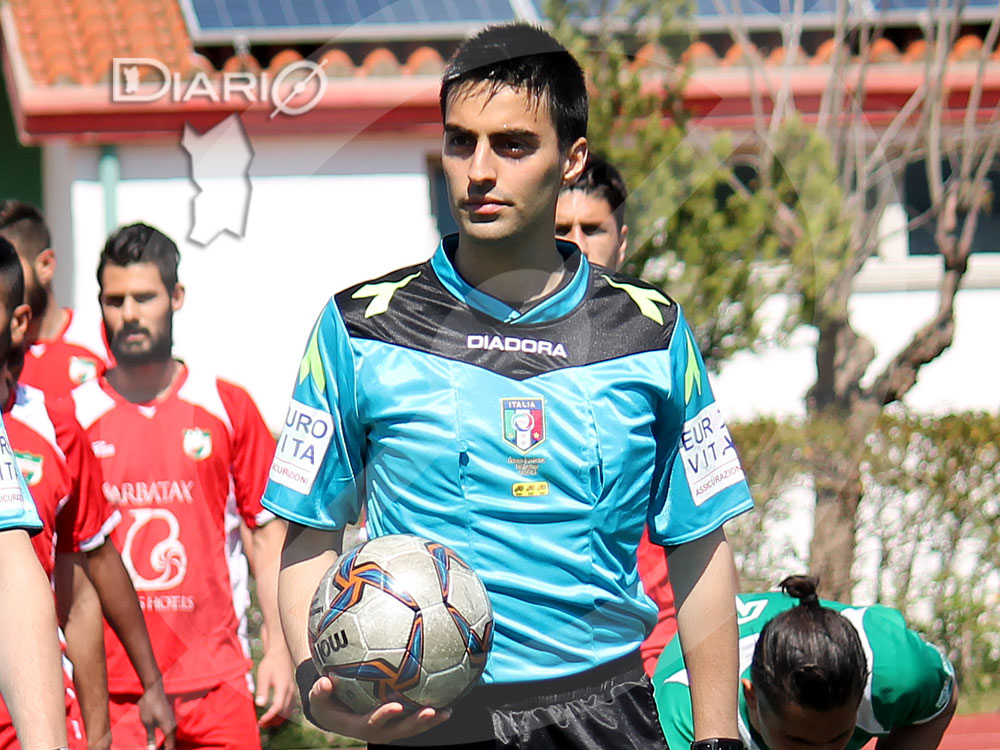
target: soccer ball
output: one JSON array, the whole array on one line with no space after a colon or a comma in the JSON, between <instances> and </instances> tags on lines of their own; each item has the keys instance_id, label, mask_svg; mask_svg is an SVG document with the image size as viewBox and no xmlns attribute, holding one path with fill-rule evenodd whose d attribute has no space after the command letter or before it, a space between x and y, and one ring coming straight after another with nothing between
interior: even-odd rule
<instances>
[{"instance_id":1,"label":"soccer ball","mask_svg":"<svg viewBox=\"0 0 1000 750\"><path fill-rule=\"evenodd\" d=\"M397 701L409 710L446 707L467 692L483 671L493 636L493 610L481 579L451 548L413 535L387 535L366 542L343 554L321 579L311 604L308 627L311 655L319 673L335 677L335 694L353 711L365 713L385 703Z\"/></svg>"}]
</instances>

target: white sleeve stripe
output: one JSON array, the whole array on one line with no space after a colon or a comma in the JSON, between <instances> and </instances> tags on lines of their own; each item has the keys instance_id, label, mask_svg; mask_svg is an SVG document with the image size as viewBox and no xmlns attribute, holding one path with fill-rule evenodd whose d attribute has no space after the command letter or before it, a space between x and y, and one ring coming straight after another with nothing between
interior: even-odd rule
<instances>
[{"instance_id":1,"label":"white sleeve stripe","mask_svg":"<svg viewBox=\"0 0 1000 750\"><path fill-rule=\"evenodd\" d=\"M857 715L857 726L869 733L875 735L885 734L887 730L875 717L874 706L872 701L873 691L874 658L873 650L866 631L863 626L863 620L867 607L855 608L843 609L840 614L846 618L854 627L858 634L866 659L868 667L868 674L861 703Z\"/></svg>"},{"instance_id":2,"label":"white sleeve stripe","mask_svg":"<svg viewBox=\"0 0 1000 750\"><path fill-rule=\"evenodd\" d=\"M105 414L113 409L115 405L115 401L101 389L97 380L91 380L70 392L75 406L75 416L83 428L87 430Z\"/></svg>"},{"instance_id":3,"label":"white sleeve stripe","mask_svg":"<svg viewBox=\"0 0 1000 750\"><path fill-rule=\"evenodd\" d=\"M254 516L255 522L258 527L262 526L276 519L277 517L274 513L267 509L263 509Z\"/></svg>"},{"instance_id":4,"label":"white sleeve stripe","mask_svg":"<svg viewBox=\"0 0 1000 750\"><path fill-rule=\"evenodd\" d=\"M104 544L113 530L121 522L121 515L119 510L115 509L111 515L106 519L98 533L79 543L80 550L86 552L92 551L98 548Z\"/></svg>"}]
</instances>

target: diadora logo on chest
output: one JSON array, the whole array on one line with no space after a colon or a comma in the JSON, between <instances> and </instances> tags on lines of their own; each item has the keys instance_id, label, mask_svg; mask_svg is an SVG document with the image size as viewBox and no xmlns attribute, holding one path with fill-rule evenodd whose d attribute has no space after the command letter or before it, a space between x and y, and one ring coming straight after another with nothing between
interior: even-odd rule
<instances>
[{"instance_id":1,"label":"diadora logo on chest","mask_svg":"<svg viewBox=\"0 0 1000 750\"><path fill-rule=\"evenodd\" d=\"M486 351L522 352L529 354L547 355L562 358L569 358L566 349L562 343L536 339L483 334L471 334L467 336L466 345L467 349L488 350Z\"/></svg>"}]
</instances>

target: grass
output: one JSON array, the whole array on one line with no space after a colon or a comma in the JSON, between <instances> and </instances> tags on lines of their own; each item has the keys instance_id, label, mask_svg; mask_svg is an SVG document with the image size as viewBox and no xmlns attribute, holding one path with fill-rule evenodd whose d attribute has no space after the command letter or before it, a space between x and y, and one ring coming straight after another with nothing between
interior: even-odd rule
<instances>
[{"instance_id":1,"label":"grass","mask_svg":"<svg viewBox=\"0 0 1000 750\"><path fill-rule=\"evenodd\" d=\"M994 713L1000 711L1000 686L989 690L975 691L960 691L957 713L962 714Z\"/></svg>"},{"instance_id":2,"label":"grass","mask_svg":"<svg viewBox=\"0 0 1000 750\"><path fill-rule=\"evenodd\" d=\"M364 742L321 731L306 721L299 711L294 716L279 727L261 729L261 741L263 750L304 750L314 748L360 748L365 746Z\"/></svg>"}]
</instances>

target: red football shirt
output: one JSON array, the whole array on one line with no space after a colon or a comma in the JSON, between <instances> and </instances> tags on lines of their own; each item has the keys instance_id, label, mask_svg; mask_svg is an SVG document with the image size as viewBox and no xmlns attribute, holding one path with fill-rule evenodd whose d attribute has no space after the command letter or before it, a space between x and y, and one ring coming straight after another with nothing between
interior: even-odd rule
<instances>
[{"instance_id":1,"label":"red football shirt","mask_svg":"<svg viewBox=\"0 0 1000 750\"><path fill-rule=\"evenodd\" d=\"M184 368L168 392L149 404L126 402L103 377L85 384L72 393L78 419L85 429L104 476L104 495L121 509L124 518L113 537L138 594L167 692L176 693L205 689L247 672L251 664L245 637L245 612L249 600L247 566L240 540L240 519L251 529L274 517L259 505L276 444L252 400L243 388ZM109 684L111 693L141 693L141 685L118 639L106 626Z\"/></svg>"},{"instance_id":2,"label":"red football shirt","mask_svg":"<svg viewBox=\"0 0 1000 750\"><path fill-rule=\"evenodd\" d=\"M67 396L73 388L103 375L110 360L99 321L80 321L72 310L66 308L67 318L61 330L52 339L40 339L30 346L25 355L24 368L19 378L20 382L42 389L52 400Z\"/></svg>"},{"instance_id":3,"label":"red football shirt","mask_svg":"<svg viewBox=\"0 0 1000 750\"><path fill-rule=\"evenodd\" d=\"M648 529L644 529L638 549L638 570L646 592L658 606L658 620L653 630L641 646L641 654L647 675L652 676L661 651L677 632L676 614L672 589L669 581L666 557L663 547L653 544L648 537Z\"/></svg>"},{"instance_id":4,"label":"red football shirt","mask_svg":"<svg viewBox=\"0 0 1000 750\"><path fill-rule=\"evenodd\" d=\"M71 413L47 403L44 393L36 389L20 385L13 390L3 410L10 443L44 526L42 531L31 539L36 553L47 575L52 576L56 551L88 551L101 546L120 519L120 513L103 497L98 464L90 450L86 435ZM5 705L0 700L0 735L12 724ZM67 709L75 698L71 681L66 674Z\"/></svg>"},{"instance_id":5,"label":"red football shirt","mask_svg":"<svg viewBox=\"0 0 1000 750\"><path fill-rule=\"evenodd\" d=\"M120 519L120 514L105 498L101 490L100 470L85 434L70 412L52 404L40 390L19 384L4 408L4 416L10 441L20 468L44 525L43 531L32 538L36 552L47 574L52 576L55 552L89 551L103 544Z\"/></svg>"}]
</instances>

